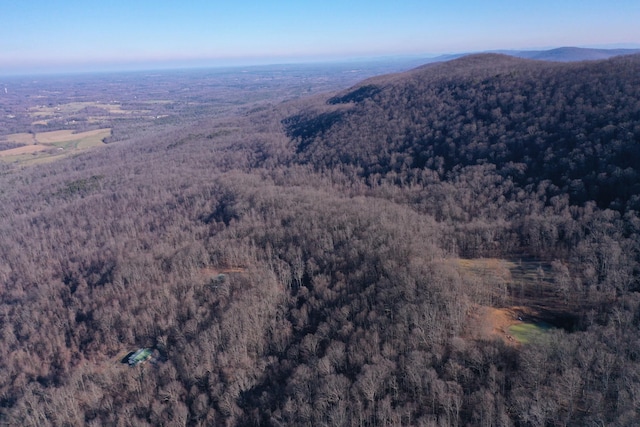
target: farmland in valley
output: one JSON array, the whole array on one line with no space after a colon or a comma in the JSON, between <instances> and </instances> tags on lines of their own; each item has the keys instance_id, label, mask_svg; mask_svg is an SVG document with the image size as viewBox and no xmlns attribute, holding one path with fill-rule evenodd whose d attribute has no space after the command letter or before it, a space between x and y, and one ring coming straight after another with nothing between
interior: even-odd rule
<instances>
[{"instance_id":1,"label":"farmland in valley","mask_svg":"<svg viewBox=\"0 0 640 427\"><path fill-rule=\"evenodd\" d=\"M62 130L30 134L31 133L21 133L8 135L5 139L6 141L24 145L18 147L0 151L0 160L6 162L29 163L39 162L53 160L83 150L94 147L104 145L103 140L111 134L111 129L100 129L77 133L71 130Z\"/></svg>"}]
</instances>

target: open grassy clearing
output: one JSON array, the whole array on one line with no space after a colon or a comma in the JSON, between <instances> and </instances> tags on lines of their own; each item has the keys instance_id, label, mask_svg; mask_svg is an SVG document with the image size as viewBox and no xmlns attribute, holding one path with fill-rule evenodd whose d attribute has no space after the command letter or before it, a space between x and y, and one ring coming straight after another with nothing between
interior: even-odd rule
<instances>
[{"instance_id":1,"label":"open grassy clearing","mask_svg":"<svg viewBox=\"0 0 640 427\"><path fill-rule=\"evenodd\" d=\"M9 141L18 142L24 135L28 135L37 143L7 150L0 151L0 160L11 163L32 164L52 161L57 159L79 151L98 146L104 145L103 139L111 135L111 128L75 133L71 130L64 130L47 132L32 134L13 134L18 136L17 140L15 139L8 139Z\"/></svg>"},{"instance_id":2,"label":"open grassy clearing","mask_svg":"<svg viewBox=\"0 0 640 427\"><path fill-rule=\"evenodd\" d=\"M489 340L494 339L499 339L510 345L515 345L528 344L540 339L545 333L553 328L553 326L543 321L539 321L539 313L534 311L528 307L516 306L498 308L480 305L476 305L470 314L466 332L467 336L473 339Z\"/></svg>"},{"instance_id":3,"label":"open grassy clearing","mask_svg":"<svg viewBox=\"0 0 640 427\"><path fill-rule=\"evenodd\" d=\"M533 323L527 322L522 322L513 325L508 328L509 333L518 343L527 344L539 340L552 326L544 322Z\"/></svg>"},{"instance_id":4,"label":"open grassy clearing","mask_svg":"<svg viewBox=\"0 0 640 427\"><path fill-rule=\"evenodd\" d=\"M498 338L515 345L534 342L547 331L555 327L566 327L566 321L571 318L571 305L566 303L556 291L550 264L546 262L532 259L514 260L487 258L480 259L456 259L454 265L466 285L476 287L479 300L470 315L468 331L469 336L476 339L491 339Z\"/></svg>"}]
</instances>

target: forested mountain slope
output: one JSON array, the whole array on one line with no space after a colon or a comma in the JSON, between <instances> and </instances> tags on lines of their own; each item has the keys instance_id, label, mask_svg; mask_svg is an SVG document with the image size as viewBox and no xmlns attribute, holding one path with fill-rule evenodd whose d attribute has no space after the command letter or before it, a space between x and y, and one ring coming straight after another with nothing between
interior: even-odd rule
<instances>
[{"instance_id":1,"label":"forested mountain slope","mask_svg":"<svg viewBox=\"0 0 640 427\"><path fill-rule=\"evenodd\" d=\"M362 176L386 176L396 174L409 177L426 169L436 171L441 179L460 167L492 163L500 176L511 179L521 187L546 181L548 195L569 194L573 204L593 200L601 207L608 207L621 211L640 208L639 188L640 143L640 55L627 56L596 63L559 64L529 61L500 55L476 55L441 64L430 65L401 75L372 79L327 101L330 106L288 118L285 122L289 135L297 141L297 160L331 168L339 163L359 166Z\"/></svg>"},{"instance_id":2,"label":"forested mountain slope","mask_svg":"<svg viewBox=\"0 0 640 427\"><path fill-rule=\"evenodd\" d=\"M51 163L24 168L4 166L0 172L0 424L32 426L109 425L171 425L492 426L637 425L640 408L640 283L640 217L637 212L638 56L581 64L548 64L488 54L369 80L344 92L244 110L244 114L207 119L159 134L150 133ZM140 348L153 349L153 359L129 368L126 356ZM538 331L539 335L519 335L495 321L499 313L502 321Z\"/></svg>"}]
</instances>

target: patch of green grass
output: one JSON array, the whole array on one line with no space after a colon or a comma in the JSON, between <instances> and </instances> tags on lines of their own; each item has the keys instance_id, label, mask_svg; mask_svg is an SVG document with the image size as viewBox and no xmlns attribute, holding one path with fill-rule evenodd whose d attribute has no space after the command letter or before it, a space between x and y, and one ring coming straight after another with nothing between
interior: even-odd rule
<instances>
[{"instance_id":1,"label":"patch of green grass","mask_svg":"<svg viewBox=\"0 0 640 427\"><path fill-rule=\"evenodd\" d=\"M527 344L538 340L545 335L547 331L552 327L544 322L538 323L522 323L514 325L509 328L509 334L513 336L519 343Z\"/></svg>"}]
</instances>

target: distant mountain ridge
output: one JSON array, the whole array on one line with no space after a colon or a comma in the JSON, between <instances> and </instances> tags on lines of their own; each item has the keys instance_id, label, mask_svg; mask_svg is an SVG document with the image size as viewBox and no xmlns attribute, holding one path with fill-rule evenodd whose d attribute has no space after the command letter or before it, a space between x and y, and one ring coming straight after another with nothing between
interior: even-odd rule
<instances>
[{"instance_id":1,"label":"distant mountain ridge","mask_svg":"<svg viewBox=\"0 0 640 427\"><path fill-rule=\"evenodd\" d=\"M571 62L609 59L613 57L640 53L640 49L605 49L589 48L567 47L561 47L547 50L500 50L485 52L486 53L498 53L525 59L531 59L544 61L563 62ZM470 55L473 53L460 53L458 54L442 55L429 60L429 62L437 62L453 60L461 57Z\"/></svg>"},{"instance_id":2,"label":"distant mountain ridge","mask_svg":"<svg viewBox=\"0 0 640 427\"><path fill-rule=\"evenodd\" d=\"M569 62L591 60L600 60L607 59L618 56L629 55L640 53L640 49L598 49L570 47L555 48L557 49L534 51L507 51L499 52L522 58L548 61L565 62Z\"/></svg>"}]
</instances>

